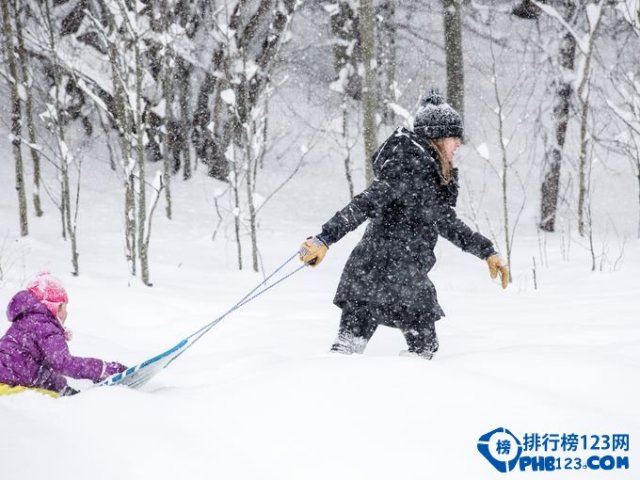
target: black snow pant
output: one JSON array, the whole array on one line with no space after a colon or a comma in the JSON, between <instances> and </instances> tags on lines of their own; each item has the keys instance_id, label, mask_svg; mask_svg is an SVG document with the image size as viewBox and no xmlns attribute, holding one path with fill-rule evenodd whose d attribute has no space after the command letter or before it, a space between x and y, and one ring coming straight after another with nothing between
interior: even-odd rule
<instances>
[{"instance_id":1,"label":"black snow pant","mask_svg":"<svg viewBox=\"0 0 640 480\"><path fill-rule=\"evenodd\" d=\"M402 331L408 346L408 352L414 354L431 359L439 347L435 326L435 322L439 317L434 317L428 314L421 314L410 311L405 308L381 307L372 307L368 305L363 304L359 305L347 305L343 307L338 335L330 351L348 354L362 353L371 338L380 324L398 328Z\"/></svg>"}]
</instances>

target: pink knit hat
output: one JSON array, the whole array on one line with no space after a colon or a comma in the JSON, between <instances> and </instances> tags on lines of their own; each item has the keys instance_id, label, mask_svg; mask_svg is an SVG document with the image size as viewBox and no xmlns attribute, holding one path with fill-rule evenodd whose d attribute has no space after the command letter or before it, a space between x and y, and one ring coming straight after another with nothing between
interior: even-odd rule
<instances>
[{"instance_id":1,"label":"pink knit hat","mask_svg":"<svg viewBox=\"0 0 640 480\"><path fill-rule=\"evenodd\" d=\"M60 306L64 303L68 303L68 297L67 293L59 279L48 272L41 272L32 280L27 284L27 288L57 319Z\"/></svg>"}]
</instances>

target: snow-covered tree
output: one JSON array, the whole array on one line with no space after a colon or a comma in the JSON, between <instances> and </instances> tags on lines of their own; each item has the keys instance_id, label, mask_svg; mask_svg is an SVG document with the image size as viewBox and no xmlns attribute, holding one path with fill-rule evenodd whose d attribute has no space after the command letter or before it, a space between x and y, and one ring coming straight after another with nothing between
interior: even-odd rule
<instances>
[{"instance_id":1,"label":"snow-covered tree","mask_svg":"<svg viewBox=\"0 0 640 480\"><path fill-rule=\"evenodd\" d=\"M34 119L34 100L33 83L32 62L25 47L24 32L24 27L25 19L30 12L30 10L24 2L16 0L12 2L13 14L16 30L17 50L20 66L21 80L24 98L26 123L28 137L27 138L33 166L33 188L32 197L35 216L39 217L43 215L41 204L40 191L41 176L40 157L36 136L36 129Z\"/></svg>"},{"instance_id":2,"label":"snow-covered tree","mask_svg":"<svg viewBox=\"0 0 640 480\"><path fill-rule=\"evenodd\" d=\"M15 165L16 185L16 189L18 196L18 210L21 236L28 236L28 222L26 192L21 145L22 125L21 102L19 90L18 63L16 52L16 41L13 33L14 29L11 19L11 13L9 9L8 1L3 0L1 8L3 27L3 36L4 50L7 61L7 78L10 86L11 96L11 141L13 148Z\"/></svg>"},{"instance_id":3,"label":"snow-covered tree","mask_svg":"<svg viewBox=\"0 0 640 480\"><path fill-rule=\"evenodd\" d=\"M77 223L80 192L79 180L72 194L70 167L75 166L78 172L78 180L81 167L81 159L74 156L68 145L66 128L67 122L67 111L65 107L68 99L66 85L68 77L64 75L70 71L60 67L69 59L60 55L59 45L60 35L59 27L52 14L52 6L50 0L46 0L40 4L39 18L42 23L39 31L44 36L35 40L47 50L51 70L51 83L45 105L45 110L40 116L53 136L55 147L52 153L53 162L59 172L60 188L60 199L58 205L60 210L62 222L62 233L64 238L69 237L71 249L72 274L79 275L79 254L77 242Z\"/></svg>"},{"instance_id":4,"label":"snow-covered tree","mask_svg":"<svg viewBox=\"0 0 640 480\"><path fill-rule=\"evenodd\" d=\"M257 224L255 190L258 166L265 149L264 136L268 97L272 82L272 74L276 65L278 53L282 45L286 41L291 20L297 6L296 0L272 2L264 0L253 4L254 8L249 9L249 2L238 1L232 10L222 11L216 16L215 35L219 45L213 56L213 60L217 73L212 90L214 97L214 116L205 129L196 130L200 135L213 136L214 145L224 149L225 167L233 190L236 243L238 247L238 264L242 269L242 254L240 236L241 211L240 192L241 184L245 187L252 252L252 269L259 270L257 236ZM200 98L199 102L200 118L204 107Z\"/></svg>"},{"instance_id":5,"label":"snow-covered tree","mask_svg":"<svg viewBox=\"0 0 640 480\"><path fill-rule=\"evenodd\" d=\"M464 120L464 62L462 44L462 25L461 16L462 2L459 0L443 0L444 43L445 47L447 87L447 101L461 116Z\"/></svg>"},{"instance_id":6,"label":"snow-covered tree","mask_svg":"<svg viewBox=\"0 0 640 480\"><path fill-rule=\"evenodd\" d=\"M571 101L574 88L573 84L576 50L576 37L562 26L558 27L557 34L560 38L555 71L553 78L554 97L553 114L554 125L551 144L545 158L543 180L541 187L540 228L545 231L553 232L555 230L556 216L560 193L560 187L563 152L569 119ZM562 23L571 28L575 26L578 20L580 11L576 1L571 0L564 3L559 15ZM536 4L539 8L541 4Z\"/></svg>"},{"instance_id":7,"label":"snow-covered tree","mask_svg":"<svg viewBox=\"0 0 640 480\"><path fill-rule=\"evenodd\" d=\"M360 0L360 32L364 87L362 93L363 131L364 148L365 158L371 158L378 147L377 134L377 120L378 104L376 67L375 63L376 55L374 11L373 9L372 0ZM372 162L366 161L365 168L367 183L371 183L374 178Z\"/></svg>"}]
</instances>

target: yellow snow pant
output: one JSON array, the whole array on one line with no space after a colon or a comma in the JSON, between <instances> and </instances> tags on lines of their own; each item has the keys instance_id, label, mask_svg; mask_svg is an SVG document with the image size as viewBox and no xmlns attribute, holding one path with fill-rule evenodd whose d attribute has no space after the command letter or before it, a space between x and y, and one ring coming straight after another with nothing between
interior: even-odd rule
<instances>
[{"instance_id":1,"label":"yellow snow pant","mask_svg":"<svg viewBox=\"0 0 640 480\"><path fill-rule=\"evenodd\" d=\"M0 396L17 394L22 393L28 391L32 391L49 396L57 399L60 395L56 392L41 388L30 387L18 386L11 386L6 384L0 383Z\"/></svg>"}]
</instances>

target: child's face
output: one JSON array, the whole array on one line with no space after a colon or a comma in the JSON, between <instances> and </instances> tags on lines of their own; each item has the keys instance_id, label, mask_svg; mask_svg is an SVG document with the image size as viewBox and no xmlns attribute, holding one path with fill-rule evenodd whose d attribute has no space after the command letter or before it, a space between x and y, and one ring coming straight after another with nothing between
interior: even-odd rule
<instances>
[{"instance_id":1,"label":"child's face","mask_svg":"<svg viewBox=\"0 0 640 480\"><path fill-rule=\"evenodd\" d=\"M63 324L66 320L67 316L67 303L62 303L59 308L58 311L58 318Z\"/></svg>"}]
</instances>

